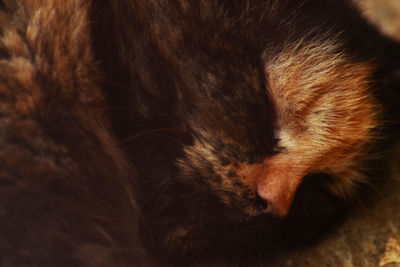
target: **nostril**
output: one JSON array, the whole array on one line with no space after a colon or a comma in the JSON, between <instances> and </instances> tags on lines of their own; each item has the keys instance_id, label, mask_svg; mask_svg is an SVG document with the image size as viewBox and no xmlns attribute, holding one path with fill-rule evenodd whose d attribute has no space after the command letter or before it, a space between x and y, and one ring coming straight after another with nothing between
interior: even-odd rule
<instances>
[{"instance_id":1,"label":"nostril","mask_svg":"<svg viewBox=\"0 0 400 267\"><path fill-rule=\"evenodd\" d=\"M259 212L266 212L267 208L268 208L268 204L267 201L266 201L257 194L256 197L256 206Z\"/></svg>"}]
</instances>

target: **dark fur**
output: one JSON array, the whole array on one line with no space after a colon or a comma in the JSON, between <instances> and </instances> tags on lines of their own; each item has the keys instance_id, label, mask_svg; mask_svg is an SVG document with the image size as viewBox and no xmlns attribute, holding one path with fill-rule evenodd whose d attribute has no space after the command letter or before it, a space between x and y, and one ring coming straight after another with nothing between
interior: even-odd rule
<instances>
[{"instance_id":1,"label":"dark fur","mask_svg":"<svg viewBox=\"0 0 400 267\"><path fill-rule=\"evenodd\" d=\"M323 231L330 222L337 220L344 201L329 193L323 185L321 175L310 176L300 187L288 218L282 221L261 214L265 204L245 181L238 178L241 164L254 165L278 153L274 133L277 118L271 97L266 91L268 80L264 72L267 53L279 53L282 43L297 43L302 37L307 45L315 40L340 40L351 62L363 62L377 56L375 47L393 46L381 38L373 44L364 43L359 31L371 38L378 35L359 19L350 5L341 1L306 1L300 6L297 1L211 1L207 2L195 1L116 0L80 1L11 0L2 2L0 53L0 213L0 258L3 266L151 266L153 261L167 264L164 259L183 262L198 257L224 257L239 264L263 255L265 261L283 246L295 244ZM208 148L205 154L193 149L197 142ZM379 67L384 60L375 62Z\"/></svg>"}]
</instances>

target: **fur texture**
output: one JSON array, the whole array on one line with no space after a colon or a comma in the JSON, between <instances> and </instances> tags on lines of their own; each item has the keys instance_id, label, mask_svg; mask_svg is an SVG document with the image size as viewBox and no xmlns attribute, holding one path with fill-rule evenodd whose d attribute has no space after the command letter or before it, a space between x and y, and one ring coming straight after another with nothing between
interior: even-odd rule
<instances>
[{"instance_id":1,"label":"fur texture","mask_svg":"<svg viewBox=\"0 0 400 267\"><path fill-rule=\"evenodd\" d=\"M102 92L99 86L99 75L91 47L88 11L89 5L80 1L55 2L51 1L9 1L7 14L3 14L1 49L3 57L0 64L1 72L1 148L0 152L1 202L1 257L3 266L124 266L141 265L145 258L135 229L137 224L137 209L132 193L132 178L136 175L128 166L108 129L108 122L105 116Z\"/></svg>"},{"instance_id":2,"label":"fur texture","mask_svg":"<svg viewBox=\"0 0 400 267\"><path fill-rule=\"evenodd\" d=\"M373 77L382 67L371 47L392 46L359 19L356 13L346 1L253 1L199 1L113 0L85 1L7 0L1 2L0 77L0 220L0 256L3 266L142 266L187 264L217 257L239 265L268 260L283 247L311 240L340 218L347 196L356 195L359 184L368 183L365 166L373 160L369 155L377 138L381 117L381 105L375 96ZM364 44L360 32L377 38L376 44Z\"/></svg>"}]
</instances>

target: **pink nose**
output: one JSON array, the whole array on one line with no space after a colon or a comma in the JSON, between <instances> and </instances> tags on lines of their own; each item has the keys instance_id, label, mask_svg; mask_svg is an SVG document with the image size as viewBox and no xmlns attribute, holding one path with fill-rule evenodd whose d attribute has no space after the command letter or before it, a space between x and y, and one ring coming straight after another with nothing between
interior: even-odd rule
<instances>
[{"instance_id":1,"label":"pink nose","mask_svg":"<svg viewBox=\"0 0 400 267\"><path fill-rule=\"evenodd\" d=\"M288 155L281 154L271 158L267 158L261 164L248 165L244 164L238 167L239 176L243 178L244 181L248 183L249 187L254 189L257 194L257 208L259 212L268 213L276 217L283 218L288 214L295 196L298 187L307 171L307 164L296 163L292 158L288 157Z\"/></svg>"},{"instance_id":2,"label":"pink nose","mask_svg":"<svg viewBox=\"0 0 400 267\"><path fill-rule=\"evenodd\" d=\"M259 192L258 190L258 197L257 195L259 205L258 206L259 210L264 213L268 213L275 217L282 218L284 218L288 213L290 209L292 202L292 200L284 197L277 197L267 196L270 194L263 192Z\"/></svg>"},{"instance_id":3,"label":"pink nose","mask_svg":"<svg viewBox=\"0 0 400 267\"><path fill-rule=\"evenodd\" d=\"M297 175L293 170L283 170L278 168L276 169L270 167L261 175L257 181L257 193L259 198L265 202L265 210L262 212L269 213L276 217L283 218L288 214L292 204L298 187L301 181L301 175Z\"/></svg>"}]
</instances>

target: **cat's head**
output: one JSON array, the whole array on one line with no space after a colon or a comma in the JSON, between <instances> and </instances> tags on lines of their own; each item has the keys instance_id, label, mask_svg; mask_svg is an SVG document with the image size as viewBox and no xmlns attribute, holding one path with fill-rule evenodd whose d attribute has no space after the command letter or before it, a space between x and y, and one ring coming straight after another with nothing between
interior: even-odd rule
<instances>
[{"instance_id":1,"label":"cat's head","mask_svg":"<svg viewBox=\"0 0 400 267\"><path fill-rule=\"evenodd\" d=\"M266 49L263 55L264 73L263 79L251 73L256 71L250 68L247 72L237 73L243 83L239 86L232 84L230 90L222 86L229 86L229 83L222 84L220 89L204 93L198 100L205 103L194 105L195 112L189 123L194 142L184 147L184 155L177 160L182 177L188 182L198 185L201 190L210 190L215 193L223 204L231 208L237 208L249 217L265 213L278 217L284 217L288 214L299 186L307 175L317 173L328 173L334 182L328 187L331 193L343 198L352 193L356 184L367 181L363 173L366 156L374 137L373 131L377 126L378 109L370 89L371 68L369 64L356 62L348 57L334 41L313 40L283 43L279 49ZM210 82L214 89L218 82L211 76ZM232 83L237 81L238 77L232 77Z\"/></svg>"}]
</instances>

